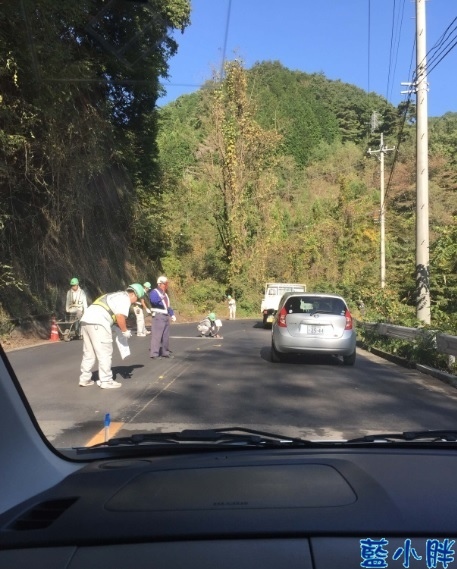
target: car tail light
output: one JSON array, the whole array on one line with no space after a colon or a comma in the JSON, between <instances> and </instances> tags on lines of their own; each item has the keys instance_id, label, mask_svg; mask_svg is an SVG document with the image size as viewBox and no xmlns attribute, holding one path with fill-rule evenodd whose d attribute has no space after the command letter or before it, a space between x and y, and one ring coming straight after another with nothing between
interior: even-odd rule
<instances>
[{"instance_id":1,"label":"car tail light","mask_svg":"<svg viewBox=\"0 0 457 569\"><path fill-rule=\"evenodd\" d=\"M352 316L348 309L346 309L345 315L346 321L345 330L352 330L353 326L353 323Z\"/></svg>"},{"instance_id":2,"label":"car tail light","mask_svg":"<svg viewBox=\"0 0 457 569\"><path fill-rule=\"evenodd\" d=\"M283 307L280 311L279 313L277 322L279 327L286 327L286 320L287 312L285 308Z\"/></svg>"}]
</instances>

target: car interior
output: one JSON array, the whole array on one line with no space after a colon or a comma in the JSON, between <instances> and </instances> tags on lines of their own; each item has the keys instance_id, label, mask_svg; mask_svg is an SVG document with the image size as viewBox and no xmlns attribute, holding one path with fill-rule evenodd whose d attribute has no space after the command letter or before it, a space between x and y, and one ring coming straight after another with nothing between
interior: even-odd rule
<instances>
[{"instance_id":1,"label":"car interior","mask_svg":"<svg viewBox=\"0 0 457 569\"><path fill-rule=\"evenodd\" d=\"M41 405L32 408L29 386L0 346L0 569L452 569L456 567L457 511L457 430L399 432L409 404L400 395L411 392L412 424L436 427L435 417L446 411L447 425L455 424L455 399L403 367L389 382L390 360L377 361L367 347L354 366L357 322L352 310L356 298L336 297L350 287L344 275L360 270L342 248L355 233L354 243L376 242L366 195L378 199L378 183L366 187L345 172L357 148L351 137L346 151L333 131L356 137L363 92L339 89L343 79L333 78L321 97L318 85L328 85L323 71L312 69L306 81L306 98L298 98L300 73L293 71L291 83L275 82L274 91L290 91L295 99L277 99L271 131L256 126L250 106L236 95L243 83L241 74L229 86L231 99L215 88L224 78L224 66L201 90L218 96L212 115L206 115L207 99L178 98L171 114L154 115L150 112L169 79L163 56L172 56L186 25L184 0L87 0L80 4L75 0L13 0L2 28L3 62L2 117L16 117L11 127L0 127L6 162L0 166L3 191L13 213L0 212L0 226L8 223L4 251L16 237L26 249L24 278L15 280L14 255L10 265L0 263L0 286L8 290L15 285L19 305L27 292L47 318L68 266L57 255L64 239L69 257L75 240L90 231L80 210L91 214L94 235L81 242L79 258L101 273L91 290L120 285L133 272L152 280L161 268L176 285L171 301L181 294L182 322L173 323L172 349L152 356L145 337L131 340L142 359L109 358L108 372L122 376L123 389L101 389L99 381L78 382L79 368L63 356L75 345L75 361L89 353L89 343L61 342L54 315L55 340L39 368L38 345L21 352L16 361L26 367ZM128 434L76 446L57 445L45 434L38 408L46 421L58 423L60 408L70 401L71 426L64 435L91 441L114 416ZM237 317L224 319L224 337L200 339L191 320L199 309L198 321L217 306L218 321L229 315L228 294L237 299ZM393 191L407 215L405 225L414 225L410 194L413 176L403 165ZM323 266L333 255L346 272L322 269L318 288L308 279L310 250ZM160 321L175 315L163 293L163 312L148 311L152 338ZM278 19L289 26L298 6L320 4L307 1L286 9L271 2ZM217 56L229 57L229 0ZM271 331L262 328L255 289L273 305L263 312L263 325L277 315ZM68 180L81 177L81 182L69 187L68 216L53 217L68 202L58 199ZM30 290L25 274L63 273ZM328 42L328 16L324 9L317 25L332 52L338 39ZM35 73L24 88L40 97L19 98L24 67ZM351 208L333 206L354 193L359 218L352 220ZM387 107L386 125L397 128L401 109ZM267 295L285 295L279 304L264 293L263 278L279 280ZM28 250L31 235L35 240L40 218L48 224L35 249ZM246 25L249 34L260 25L264 5ZM281 135L280 146L297 148L296 156L283 154L271 145ZM305 341L329 354L298 353ZM200 256L183 264L181 251L196 248ZM41 41L26 45L17 32L21 28ZM46 53L62 44L62 57L50 58L48 74ZM329 112L339 98L348 100L343 113ZM191 121L197 101L196 127L173 118L187 115ZM320 50L312 44L298 51L301 59ZM351 354L333 349L348 336ZM305 38L313 20L307 16L298 35ZM46 256L32 256L44 240L49 243ZM209 61L211 53L201 36L196 43ZM32 146L41 129L46 133L46 145ZM343 48L332 55L332 63L348 59ZM378 287L376 258L366 255ZM274 78L281 62L271 61L266 68ZM163 156L170 155L168 171L158 159L159 145ZM255 81L271 101L260 72ZM331 224L321 222L326 207L331 208ZM335 0L333 11L347 10L346 2ZM65 30L57 36L53 44L46 30ZM13 201L13 185L27 179ZM203 10L210 12L221 2L210 0ZM320 188L321 171L333 181ZM426 403L443 397L433 413ZM97 375L102 368L100 359L88 373ZM138 29L138 13L151 12ZM15 208L22 212L23 222L16 227ZM272 333L282 335L283 345L274 344ZM245 11L251 0L239 1L237 9ZM115 227L109 247L106 227ZM67 237L62 219L73 223ZM44 28L33 27L41 12ZM349 48L354 38L343 26ZM136 71L144 56L146 73ZM380 423L393 430L377 434ZM278 39L262 30L269 44ZM73 106L79 121L68 120ZM37 297L46 288L49 302ZM308 199L316 191L318 208ZM363 116L372 114L369 98ZM298 126L288 140L288 125ZM38 113L38 102L51 112ZM60 224L59 242L52 230ZM122 339L133 335L124 326ZM226 108L232 113L218 123ZM120 34L115 25L126 19ZM187 341L193 348L178 350ZM98 223L107 217L114 225ZM245 203L251 193L257 201Z\"/></svg>"},{"instance_id":2,"label":"car interior","mask_svg":"<svg viewBox=\"0 0 457 569\"><path fill-rule=\"evenodd\" d=\"M319 297L308 297L297 296L287 299L286 304L287 313L312 313L317 311L319 312L333 314L344 314L345 310L344 302L338 298L321 300Z\"/></svg>"}]
</instances>

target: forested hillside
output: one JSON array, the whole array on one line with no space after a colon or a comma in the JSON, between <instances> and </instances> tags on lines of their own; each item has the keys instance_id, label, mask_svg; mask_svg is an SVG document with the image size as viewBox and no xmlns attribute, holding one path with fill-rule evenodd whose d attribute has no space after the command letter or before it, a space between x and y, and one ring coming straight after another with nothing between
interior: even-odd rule
<instances>
[{"instance_id":1,"label":"forested hillside","mask_svg":"<svg viewBox=\"0 0 457 569\"><path fill-rule=\"evenodd\" d=\"M221 307L227 294L236 295L240 314L257 314L265 280L305 282L309 289L341 292L353 306L362 298L374 317L404 322L414 318L415 228L415 146L414 105L391 106L383 97L348 84L284 68L280 62L259 62L247 71L240 60L228 61L223 82L213 81L159 110L155 106L168 60L178 48L172 31L186 28L191 13L188 0L114 2L80 1L25 0L3 6L0 27L0 153L0 294L1 320L60 312L70 276L77 276L91 296L126 285L130 280L152 280L163 270L172 279L174 300L183 315ZM457 301L457 113L430 119L430 145L431 267L433 318L451 329L455 324ZM386 154L386 206L387 288L380 289L379 249L380 171L377 158L366 151L379 149L381 132L386 146L396 150Z\"/></svg>"},{"instance_id":2,"label":"forested hillside","mask_svg":"<svg viewBox=\"0 0 457 569\"><path fill-rule=\"evenodd\" d=\"M165 198L179 215L169 229L170 249L163 260L168 271L184 285L193 302L213 305L228 292L235 293L246 310L256 310L265 280L304 282L311 289L342 292L353 304L362 299L380 318L414 320L415 226L415 148L414 105L403 104L395 109L380 96L341 82L286 69L278 62L263 62L246 71L239 60L228 63L224 83L209 83L199 93L182 97L162 110L158 140ZM435 317L450 325L456 306L456 219L457 209L455 144L457 137L457 114L430 119L430 176L432 292ZM387 288L380 290L380 167L375 155L366 154L368 149L379 149L381 132L385 146L396 150L385 154L386 180ZM377 129L371 128L374 111L377 119Z\"/></svg>"},{"instance_id":3,"label":"forested hillside","mask_svg":"<svg viewBox=\"0 0 457 569\"><path fill-rule=\"evenodd\" d=\"M162 218L156 203L160 190L156 143L157 129L156 101L160 92L159 79L167 74L167 61L178 48L172 32L184 29L189 21L190 5L188 0L152 0L148 3L117 1L107 3L99 0L23 0L2 3L0 27L0 259L0 299L4 319L63 313L65 295L71 276L77 276L92 298L101 291L116 290L137 278L146 280L145 272L155 270L163 249Z\"/></svg>"}]
</instances>

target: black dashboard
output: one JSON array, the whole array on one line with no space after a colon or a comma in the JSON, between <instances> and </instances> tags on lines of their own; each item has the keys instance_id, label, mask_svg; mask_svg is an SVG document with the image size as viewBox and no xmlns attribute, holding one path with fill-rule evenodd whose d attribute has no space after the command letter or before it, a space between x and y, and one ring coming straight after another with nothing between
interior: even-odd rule
<instances>
[{"instance_id":1,"label":"black dashboard","mask_svg":"<svg viewBox=\"0 0 457 569\"><path fill-rule=\"evenodd\" d=\"M426 567L430 559L453 559L453 540L457 534L457 452L453 449L390 448L386 445L373 445L368 448L351 449L261 450L226 450L165 456L99 460L89 463L51 488L0 515L0 567L93 568L191 567L208 568L242 567L287 568L401 567L408 557L415 567Z\"/></svg>"}]
</instances>

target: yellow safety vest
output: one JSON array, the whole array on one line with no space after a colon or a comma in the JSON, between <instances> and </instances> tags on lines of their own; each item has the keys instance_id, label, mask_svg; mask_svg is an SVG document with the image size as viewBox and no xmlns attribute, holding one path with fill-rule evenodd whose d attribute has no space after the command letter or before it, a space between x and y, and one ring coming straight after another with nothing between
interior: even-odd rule
<instances>
[{"instance_id":1,"label":"yellow safety vest","mask_svg":"<svg viewBox=\"0 0 457 569\"><path fill-rule=\"evenodd\" d=\"M112 310L109 307L106 301L108 294L106 294L96 299L93 303L94 305L98 305L103 307L104 309L108 311L115 324L116 320L116 317Z\"/></svg>"}]
</instances>

